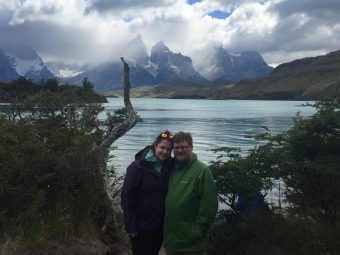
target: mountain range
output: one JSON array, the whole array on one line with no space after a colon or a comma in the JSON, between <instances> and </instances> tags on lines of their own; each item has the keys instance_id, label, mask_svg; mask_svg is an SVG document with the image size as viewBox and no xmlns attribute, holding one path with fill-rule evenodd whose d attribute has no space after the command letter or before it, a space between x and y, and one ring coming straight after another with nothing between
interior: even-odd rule
<instances>
[{"instance_id":1,"label":"mountain range","mask_svg":"<svg viewBox=\"0 0 340 255\"><path fill-rule=\"evenodd\" d=\"M208 56L204 56L201 61L194 66L192 59L188 56L172 52L162 41L158 42L153 46L149 56L141 36L138 36L128 43L122 55L129 64L132 87L161 84L176 81L193 83L204 86L213 82L238 81L243 79L264 77L271 72L273 68L266 64L260 55L256 52L245 51L237 55L228 53L223 47L213 48ZM20 76L24 76L35 81L54 78L64 83L75 84L80 84L85 77L93 83L95 91L100 92L110 91L116 89L122 88L123 84L123 68L120 60L110 61L93 66L67 65L63 63L44 63L43 61L34 50L26 47L0 47L0 81L7 81L12 80Z\"/></svg>"},{"instance_id":2,"label":"mountain range","mask_svg":"<svg viewBox=\"0 0 340 255\"><path fill-rule=\"evenodd\" d=\"M200 57L200 61L196 65L199 72L207 79L212 82L235 81L246 79L258 78L263 77L270 73L273 69L263 59L260 54L254 51L245 51L239 54L231 54L226 51L222 46L220 46L204 52Z\"/></svg>"},{"instance_id":3,"label":"mountain range","mask_svg":"<svg viewBox=\"0 0 340 255\"><path fill-rule=\"evenodd\" d=\"M223 83L213 86L197 86L196 84L185 82L168 83L161 85L141 87L132 89L131 94L135 97L154 97L177 98L198 98L221 99L251 99L292 100L317 100L325 97L337 95L340 89L340 50L321 56L298 59L291 62L282 64L276 67L271 73L264 77L256 79L247 79L232 83Z\"/></svg>"},{"instance_id":4,"label":"mountain range","mask_svg":"<svg viewBox=\"0 0 340 255\"><path fill-rule=\"evenodd\" d=\"M39 56L32 48L26 47L18 47L9 46L0 48L0 81L10 81L15 79L19 77L19 76L23 76L34 81L38 81L42 79L51 79L56 77L47 67Z\"/></svg>"},{"instance_id":5,"label":"mountain range","mask_svg":"<svg viewBox=\"0 0 340 255\"><path fill-rule=\"evenodd\" d=\"M216 47L204 52L194 64L191 58L180 53L174 53L161 41L156 43L152 48L149 55L141 36L137 37L128 43L122 55L129 64L131 81L135 96L150 96L184 98L203 98L226 99L230 98L245 99L291 99L295 100L318 99L326 95L334 94L340 85L340 50L321 56L299 59L279 65L275 68L269 67L257 52L245 51L238 54L232 54L222 47ZM10 81L22 76L35 81L51 79L58 79L59 82L78 85L82 84L83 79L88 78L93 84L96 92L101 92L113 91L123 87L123 66L120 60L107 62L96 65L69 65L62 63L44 63L42 59L33 49L26 47L0 46L0 81Z\"/></svg>"}]
</instances>

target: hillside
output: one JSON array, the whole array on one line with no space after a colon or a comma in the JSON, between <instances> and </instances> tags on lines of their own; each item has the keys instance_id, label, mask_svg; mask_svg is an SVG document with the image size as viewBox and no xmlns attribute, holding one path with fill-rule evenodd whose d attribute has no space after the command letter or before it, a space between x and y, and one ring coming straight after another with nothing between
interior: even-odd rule
<instances>
[{"instance_id":1,"label":"hillside","mask_svg":"<svg viewBox=\"0 0 340 255\"><path fill-rule=\"evenodd\" d=\"M299 59L292 62L280 65L273 70L273 72L266 77L261 79L250 81L242 81L229 90L229 96L240 98L263 98L302 99L317 99L336 92L337 86L339 86L340 78L340 50L333 52L326 55L310 58Z\"/></svg>"},{"instance_id":2,"label":"hillside","mask_svg":"<svg viewBox=\"0 0 340 255\"><path fill-rule=\"evenodd\" d=\"M130 93L132 97L143 98L206 98L205 94L205 87L193 83L181 81L172 81L161 85L143 86L132 88ZM116 96L123 97L123 90L117 90L108 92L102 94L108 97L112 96Z\"/></svg>"},{"instance_id":3,"label":"hillside","mask_svg":"<svg viewBox=\"0 0 340 255\"><path fill-rule=\"evenodd\" d=\"M340 50L322 56L300 59L288 63L282 64L277 67L268 75L260 79L243 80L233 84L220 83L219 85L212 85L204 87L188 83L168 83L160 86L148 87L141 87L138 91L134 89L132 91L133 95L139 97L156 97L179 98L200 98L223 99L269 99L292 100L310 100L319 99L331 94L335 94L340 83Z\"/></svg>"}]
</instances>

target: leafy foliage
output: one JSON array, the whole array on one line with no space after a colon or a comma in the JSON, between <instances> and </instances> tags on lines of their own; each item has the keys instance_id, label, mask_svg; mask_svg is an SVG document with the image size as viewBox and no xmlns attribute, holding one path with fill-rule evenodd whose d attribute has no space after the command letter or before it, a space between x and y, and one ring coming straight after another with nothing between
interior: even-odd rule
<instances>
[{"instance_id":1,"label":"leafy foliage","mask_svg":"<svg viewBox=\"0 0 340 255\"><path fill-rule=\"evenodd\" d=\"M229 148L222 148L215 151L223 153L211 165L215 176L217 188L222 202L230 206L223 210L214 231L213 242L217 248L215 252L219 254L228 251L232 254L253 254L274 253L268 249L273 248L296 254L339 254L340 250L339 240L340 236L340 107L340 97L334 97L329 99L315 103L316 112L313 116L306 118L297 115L294 121L294 126L287 131L272 137L267 129L264 134L256 135L255 138L267 142L249 151L248 155L242 157L239 152ZM235 201L237 194L268 190L272 188L274 179L280 179L284 181L287 204L284 210L276 210L273 206L270 214L258 214L254 217L243 221L235 220ZM228 161L222 161L224 157Z\"/></svg>"},{"instance_id":2,"label":"leafy foliage","mask_svg":"<svg viewBox=\"0 0 340 255\"><path fill-rule=\"evenodd\" d=\"M217 158L218 160L211 163L210 167L214 173L217 189L219 194L220 202L224 203L229 207L235 211L235 202L238 195L243 195L255 193L259 191L267 191L273 188L275 178L278 177L277 169L273 163L273 159L268 156L272 154L270 146L259 146L249 151L249 155L245 156L242 156L239 149L226 147L213 150L216 153L222 153ZM228 159L226 161L222 159Z\"/></svg>"},{"instance_id":3,"label":"leafy foliage","mask_svg":"<svg viewBox=\"0 0 340 255\"><path fill-rule=\"evenodd\" d=\"M93 85L86 77L83 81L82 87L78 86L66 85L60 84L57 80L53 79L43 80L37 84L29 80L24 77L20 77L15 80L8 83L0 82L0 102L12 102L16 100L21 100L34 95L38 93L47 91L56 94L60 94L64 96L68 103L84 102L87 103L95 103L106 102L106 99L104 97L97 94L93 91Z\"/></svg>"},{"instance_id":4,"label":"leafy foliage","mask_svg":"<svg viewBox=\"0 0 340 255\"><path fill-rule=\"evenodd\" d=\"M68 239L73 236L80 236L90 234L100 225L105 217L105 196L102 190L102 177L99 173L96 147L105 137L108 129L105 122L98 119L98 114L104 109L98 105L74 104L67 104L68 100L65 96L48 91L40 93L12 104L0 113L0 232L22 233L24 239L29 240L52 238ZM112 125L123 119L123 115L120 111L117 116L113 113L107 120ZM110 176L114 176L113 169Z\"/></svg>"},{"instance_id":5,"label":"leafy foliage","mask_svg":"<svg viewBox=\"0 0 340 255\"><path fill-rule=\"evenodd\" d=\"M318 111L315 115L308 119L304 119L297 115L294 121L294 128L285 133L282 139L282 158L280 166L284 180L287 186L287 198L300 213L308 217L312 217L316 220L325 220L334 223L339 220L340 198L340 104L339 100L332 100L334 101L320 102L315 105Z\"/></svg>"}]
</instances>

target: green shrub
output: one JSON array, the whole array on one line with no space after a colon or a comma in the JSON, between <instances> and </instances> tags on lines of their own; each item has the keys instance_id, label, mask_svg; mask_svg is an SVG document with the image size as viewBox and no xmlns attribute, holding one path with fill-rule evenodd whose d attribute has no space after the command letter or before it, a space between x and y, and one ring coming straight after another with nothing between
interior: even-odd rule
<instances>
[{"instance_id":1,"label":"green shrub","mask_svg":"<svg viewBox=\"0 0 340 255\"><path fill-rule=\"evenodd\" d=\"M340 103L339 96L313 104L317 111L312 117L304 118L298 115L294 120L294 126L287 131L271 138L269 131L256 138L267 140L266 144L260 145L249 151L248 155L242 156L230 149L223 148L216 151L224 153L211 166L214 173L217 187L221 202L227 205L220 213L213 234L212 241L216 254L270 254L283 254L299 254L303 255L312 254L318 255L325 254L333 255L340 254L340 157ZM274 179L280 179L284 181L285 189L286 207L276 211L273 206L270 214L258 214L246 220L240 220L235 209L235 202L238 194L248 194L259 190L264 191L271 189ZM228 161L221 161L224 156Z\"/></svg>"},{"instance_id":2,"label":"green shrub","mask_svg":"<svg viewBox=\"0 0 340 255\"><path fill-rule=\"evenodd\" d=\"M111 118L118 118L113 113L107 122L110 126L97 119L98 115L103 109L96 105L68 105L65 97L48 92L44 92L15 103L0 113L0 232L20 236L24 240L38 243L50 238L69 240L74 237L83 237L95 233L104 220L106 211L105 196L102 190L102 177L99 172L96 146L103 140L107 130L117 122ZM122 113L117 115L121 117Z\"/></svg>"}]
</instances>

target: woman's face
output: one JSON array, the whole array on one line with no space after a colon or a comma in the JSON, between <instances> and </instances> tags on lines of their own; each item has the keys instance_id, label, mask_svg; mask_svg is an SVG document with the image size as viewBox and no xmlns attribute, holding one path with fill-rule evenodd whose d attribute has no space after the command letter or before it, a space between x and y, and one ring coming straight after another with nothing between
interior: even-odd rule
<instances>
[{"instance_id":1,"label":"woman's face","mask_svg":"<svg viewBox=\"0 0 340 255\"><path fill-rule=\"evenodd\" d=\"M165 140L161 140L158 144L154 145L154 149L156 157L160 160L165 160L170 157L172 148L172 143L170 141L163 139Z\"/></svg>"}]
</instances>

